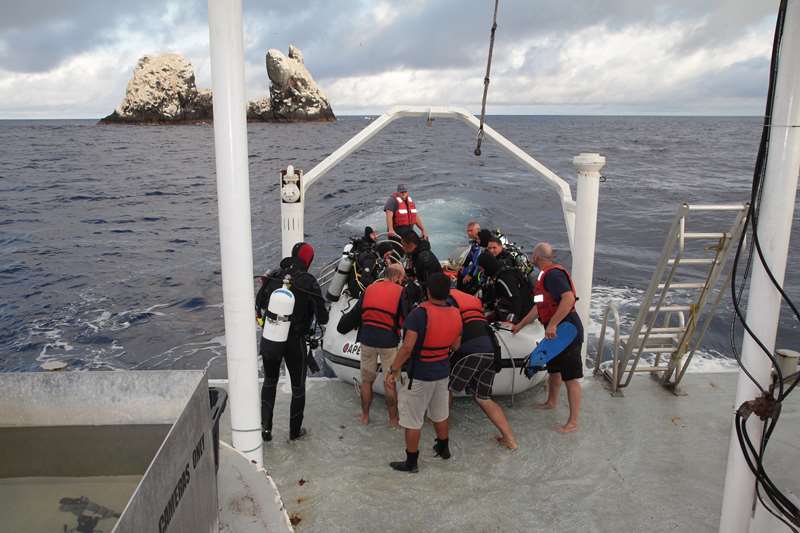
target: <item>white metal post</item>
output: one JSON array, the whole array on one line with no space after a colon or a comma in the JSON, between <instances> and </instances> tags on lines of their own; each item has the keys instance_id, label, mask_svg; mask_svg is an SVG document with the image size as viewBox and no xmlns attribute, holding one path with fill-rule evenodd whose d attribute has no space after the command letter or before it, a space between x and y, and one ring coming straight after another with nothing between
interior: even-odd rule
<instances>
[{"instance_id":1,"label":"white metal post","mask_svg":"<svg viewBox=\"0 0 800 533\"><path fill-rule=\"evenodd\" d=\"M776 280L782 284L784 280L800 165L800 63L800 0L789 0L787 9L775 90L768 154L768 159L758 222L758 235L765 258ZM744 533L750 530L755 493L755 479L745 462L734 427L731 434L719 532L728 533ZM781 301L779 293L770 281L757 256L753 260L746 321L754 333L770 351L774 351ZM765 389L770 381L771 363L752 338L745 333L742 345L742 363ZM734 408L758 396L760 390L740 371ZM748 431L753 442L759 442L762 434L762 423L754 416L748 422Z\"/></svg>"},{"instance_id":2,"label":"white metal post","mask_svg":"<svg viewBox=\"0 0 800 533\"><path fill-rule=\"evenodd\" d=\"M582 357L585 361L587 350L587 334L590 324L590 307L591 301L593 269L595 250L599 187L601 176L600 170L605 166L606 158L596 153L582 153L572 159L577 171L577 182L576 215L574 243L572 251L572 275L578 298L576 309L584 326L584 341L582 349Z\"/></svg>"},{"instance_id":3,"label":"white metal post","mask_svg":"<svg viewBox=\"0 0 800 533\"><path fill-rule=\"evenodd\" d=\"M233 445L259 466L263 463L262 448L255 323L254 316L253 269L245 97L242 11L241 0L208 0L215 147L222 277L227 364Z\"/></svg>"},{"instance_id":4,"label":"white metal post","mask_svg":"<svg viewBox=\"0 0 800 533\"><path fill-rule=\"evenodd\" d=\"M289 165L286 170L281 172L281 217L282 259L289 256L293 247L296 243L304 241L304 203L305 199L304 180L302 170L295 170L293 166Z\"/></svg>"}]
</instances>

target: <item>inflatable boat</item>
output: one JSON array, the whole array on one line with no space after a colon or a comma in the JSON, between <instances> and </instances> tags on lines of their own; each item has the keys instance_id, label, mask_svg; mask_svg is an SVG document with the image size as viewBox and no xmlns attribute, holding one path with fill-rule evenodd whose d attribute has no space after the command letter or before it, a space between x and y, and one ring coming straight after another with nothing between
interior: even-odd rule
<instances>
[{"instance_id":1,"label":"inflatable boat","mask_svg":"<svg viewBox=\"0 0 800 533\"><path fill-rule=\"evenodd\" d=\"M322 353L326 363L335 374L338 379L356 386L360 384L360 343L356 341L357 329L341 335L336 328L343 315L356 304L358 298L353 295L359 289L344 280L352 277L351 270L355 261L354 247L349 244L345 248L341 258L323 268L320 274L320 285L332 301L330 307L330 317L322 338ZM501 347L501 369L495 377L493 388L493 396L512 395L530 389L542 380L546 374L540 372L529 379L519 373L524 361L535 347L544 337L544 329L538 321L534 321L515 335L511 332L509 323L496 323L492 324ZM444 272L455 272L454 266L461 263L465 250L457 250L454 258L442 261ZM372 389L379 394L384 394L383 381L383 370L379 365L377 378ZM400 251L393 256L400 261Z\"/></svg>"}]
</instances>

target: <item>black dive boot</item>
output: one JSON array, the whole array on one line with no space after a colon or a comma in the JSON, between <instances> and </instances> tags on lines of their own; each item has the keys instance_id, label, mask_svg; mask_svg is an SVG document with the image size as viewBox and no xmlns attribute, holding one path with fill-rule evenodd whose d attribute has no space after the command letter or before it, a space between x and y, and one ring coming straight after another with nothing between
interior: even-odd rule
<instances>
[{"instance_id":1,"label":"black dive boot","mask_svg":"<svg viewBox=\"0 0 800 533\"><path fill-rule=\"evenodd\" d=\"M391 462L390 465L394 470L406 472L411 473L418 473L418 462L419 452L410 452L406 451L407 458L405 461Z\"/></svg>"},{"instance_id":2,"label":"black dive boot","mask_svg":"<svg viewBox=\"0 0 800 533\"><path fill-rule=\"evenodd\" d=\"M291 442L292 441L293 441L304 438L307 434L307 433L306 429L301 427L296 433L292 433L289 438Z\"/></svg>"},{"instance_id":3,"label":"black dive boot","mask_svg":"<svg viewBox=\"0 0 800 533\"><path fill-rule=\"evenodd\" d=\"M443 459L448 459L452 456L449 450L449 439L440 439L436 438L435 443L433 447L435 454Z\"/></svg>"},{"instance_id":4,"label":"black dive boot","mask_svg":"<svg viewBox=\"0 0 800 533\"><path fill-rule=\"evenodd\" d=\"M270 442L272 439L271 430L262 427L261 433L262 439L265 442Z\"/></svg>"}]
</instances>

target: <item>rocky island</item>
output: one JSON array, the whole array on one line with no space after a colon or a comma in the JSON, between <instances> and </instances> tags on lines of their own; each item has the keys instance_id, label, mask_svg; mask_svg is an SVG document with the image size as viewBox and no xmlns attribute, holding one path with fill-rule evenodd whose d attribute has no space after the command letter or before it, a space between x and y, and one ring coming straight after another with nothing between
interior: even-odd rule
<instances>
[{"instance_id":1,"label":"rocky island","mask_svg":"<svg viewBox=\"0 0 800 533\"><path fill-rule=\"evenodd\" d=\"M179 54L168 53L155 56L144 56L137 63L123 99L115 111L99 121L108 124L176 124L209 121L213 119L212 93L210 89L197 89L193 67L190 62ZM316 83L304 63L302 52L290 44L288 56L275 49L270 49L266 55L266 68L270 82L269 95L249 102L247 108L247 120L252 121L276 122L335 121L335 116L328 99Z\"/></svg>"}]
</instances>

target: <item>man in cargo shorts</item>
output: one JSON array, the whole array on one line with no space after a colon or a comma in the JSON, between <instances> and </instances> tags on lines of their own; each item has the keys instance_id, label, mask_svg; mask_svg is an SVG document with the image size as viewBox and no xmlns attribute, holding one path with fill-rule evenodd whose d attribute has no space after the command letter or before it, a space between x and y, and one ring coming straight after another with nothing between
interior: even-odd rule
<instances>
[{"instance_id":1,"label":"man in cargo shorts","mask_svg":"<svg viewBox=\"0 0 800 533\"><path fill-rule=\"evenodd\" d=\"M448 382L449 378L449 357L451 350L459 349L462 330L461 313L447 302L450 286L450 279L440 272L430 275L426 287L428 299L410 313L405 322L403 343L393 364L385 376L387 386L398 379L403 364L409 359L409 385L399 387L399 423L405 430L406 460L389 463L394 470L414 473L418 472L419 442L426 412L433 423L437 436L434 450L443 460L450 457L448 434L449 400Z\"/></svg>"},{"instance_id":2,"label":"man in cargo shorts","mask_svg":"<svg viewBox=\"0 0 800 533\"><path fill-rule=\"evenodd\" d=\"M391 264L387 269L385 278L369 285L353 309L341 317L336 330L343 335L358 327L357 340L360 344L360 361L361 379L360 390L362 409L360 420L365 425L369 423L369 414L373 396L373 385L376 378L379 358L382 367L386 373L393 363L397 353L399 341L399 331L402 320L402 287L405 277L404 268L398 264ZM384 397L387 405L390 426L398 428L397 393L395 385L386 384Z\"/></svg>"}]
</instances>

